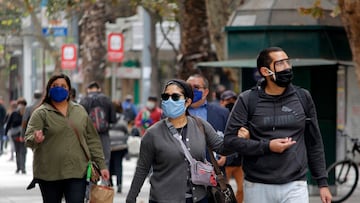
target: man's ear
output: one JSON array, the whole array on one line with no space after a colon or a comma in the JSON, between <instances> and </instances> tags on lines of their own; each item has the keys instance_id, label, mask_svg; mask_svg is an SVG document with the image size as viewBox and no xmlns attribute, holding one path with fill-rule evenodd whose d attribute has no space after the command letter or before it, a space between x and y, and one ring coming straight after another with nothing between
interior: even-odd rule
<instances>
[{"instance_id":1,"label":"man's ear","mask_svg":"<svg viewBox=\"0 0 360 203\"><path fill-rule=\"evenodd\" d=\"M264 76L269 76L273 74L274 73L270 70L268 69L270 68L265 67L261 67L260 70L261 75Z\"/></svg>"},{"instance_id":2,"label":"man's ear","mask_svg":"<svg viewBox=\"0 0 360 203\"><path fill-rule=\"evenodd\" d=\"M203 99L205 97L206 99L209 93L209 89L207 88L206 87L203 91Z\"/></svg>"}]
</instances>

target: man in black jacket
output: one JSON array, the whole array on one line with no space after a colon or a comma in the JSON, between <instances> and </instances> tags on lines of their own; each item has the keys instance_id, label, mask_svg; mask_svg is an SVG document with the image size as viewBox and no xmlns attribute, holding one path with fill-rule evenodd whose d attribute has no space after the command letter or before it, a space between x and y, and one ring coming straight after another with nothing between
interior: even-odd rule
<instances>
[{"instance_id":1,"label":"man in black jacket","mask_svg":"<svg viewBox=\"0 0 360 203\"><path fill-rule=\"evenodd\" d=\"M271 202L305 203L309 202L306 178L307 167L309 166L311 172L319 187L321 202L326 203L331 203L331 195L328 187L323 146L322 140L318 125L315 107L310 94L307 90L301 89L297 90L291 83L293 76L292 67L287 55L280 47L272 47L262 50L257 59L257 67L260 74L265 80L255 88L241 93L230 115L225 132L224 146L244 155L243 168L245 174L244 187L244 199L246 203ZM305 135L305 126L307 118L312 119L313 132ZM304 107L296 91L302 91L308 100ZM246 129L250 132L249 136L238 136L238 129ZM250 105L254 105L254 111L250 112ZM250 95L252 94L256 96L256 103Z\"/></svg>"},{"instance_id":2,"label":"man in black jacket","mask_svg":"<svg viewBox=\"0 0 360 203\"><path fill-rule=\"evenodd\" d=\"M111 151L109 133L110 124L116 123L116 116L115 109L110 99L105 95L101 91L100 85L95 81L88 84L87 91L88 95L79 102L86 110L90 114L90 118L98 120L93 124L97 130L101 140L106 164L109 169L110 163L110 159ZM102 115L105 118L101 118Z\"/></svg>"}]
</instances>

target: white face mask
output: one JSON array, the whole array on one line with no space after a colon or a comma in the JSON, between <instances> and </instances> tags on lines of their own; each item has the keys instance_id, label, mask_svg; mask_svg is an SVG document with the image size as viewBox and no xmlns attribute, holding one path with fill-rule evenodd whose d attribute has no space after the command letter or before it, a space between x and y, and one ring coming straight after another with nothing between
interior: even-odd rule
<instances>
[{"instance_id":1,"label":"white face mask","mask_svg":"<svg viewBox=\"0 0 360 203\"><path fill-rule=\"evenodd\" d=\"M147 101L146 106L147 108L152 110L153 109L155 108L155 103L151 101Z\"/></svg>"},{"instance_id":2,"label":"white face mask","mask_svg":"<svg viewBox=\"0 0 360 203\"><path fill-rule=\"evenodd\" d=\"M17 106L17 110L21 110L25 108L25 105L21 104L18 104Z\"/></svg>"}]
</instances>

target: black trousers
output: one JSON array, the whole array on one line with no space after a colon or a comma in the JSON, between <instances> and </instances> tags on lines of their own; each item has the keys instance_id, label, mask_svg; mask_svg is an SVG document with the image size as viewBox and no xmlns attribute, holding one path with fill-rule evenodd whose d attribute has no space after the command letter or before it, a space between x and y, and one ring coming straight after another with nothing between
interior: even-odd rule
<instances>
[{"instance_id":1,"label":"black trousers","mask_svg":"<svg viewBox=\"0 0 360 203\"><path fill-rule=\"evenodd\" d=\"M68 179L53 181L49 181L39 180L38 182L41 192L43 200L43 203L61 203L63 197L64 195L65 199L66 203L84 203L86 189L86 185L87 183L85 178L78 179L74 178L70 179Z\"/></svg>"},{"instance_id":2,"label":"black trousers","mask_svg":"<svg viewBox=\"0 0 360 203\"><path fill-rule=\"evenodd\" d=\"M18 172L21 170L23 172L27 171L25 169L26 156L27 150L25 146L25 143L23 142L18 141L14 140L14 143L16 156L17 172Z\"/></svg>"},{"instance_id":3,"label":"black trousers","mask_svg":"<svg viewBox=\"0 0 360 203\"><path fill-rule=\"evenodd\" d=\"M116 181L117 186L121 187L122 183L123 169L122 163L123 159L128 152L127 149L123 149L125 150L113 151L111 152L110 165L110 175L116 175L116 177L117 183ZM110 181L111 185L113 185L112 180L110 177Z\"/></svg>"}]
</instances>

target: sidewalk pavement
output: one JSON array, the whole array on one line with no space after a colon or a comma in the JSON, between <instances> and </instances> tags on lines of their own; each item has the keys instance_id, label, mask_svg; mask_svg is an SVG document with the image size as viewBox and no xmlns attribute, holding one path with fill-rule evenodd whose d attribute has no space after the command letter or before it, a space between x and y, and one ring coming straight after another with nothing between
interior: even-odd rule
<instances>
[{"instance_id":1,"label":"sidewalk pavement","mask_svg":"<svg viewBox=\"0 0 360 203\"><path fill-rule=\"evenodd\" d=\"M32 178L32 152L28 149L27 159L26 166L27 174L15 174L16 166L16 161L8 161L10 156L8 151L0 157L0 203L41 203L42 201L41 194L38 185L34 189L30 190L26 190L27 185L29 184ZM123 160L123 185L122 189L123 193L116 193L117 189L116 187L114 188L115 192L114 203L124 203L127 193L129 190L136 165L137 158L133 157L129 160ZM146 179L139 195L137 199L137 203L148 203L148 198L150 186L148 179ZM359 183L355 192L345 203L360 203L360 188ZM321 203L319 196L310 196L310 200L309 203ZM235 181L232 180L230 183L233 187L236 191L236 186ZM115 177L112 178L116 183Z\"/></svg>"},{"instance_id":2,"label":"sidewalk pavement","mask_svg":"<svg viewBox=\"0 0 360 203\"><path fill-rule=\"evenodd\" d=\"M3 155L0 156L0 203L42 203L41 193L37 184L33 190L26 190L26 188L32 179L32 162L33 158L32 151L28 149L26 165L27 174L15 174L16 168L16 164L15 160L9 162L10 154L7 150ZM114 190L115 192L114 203L124 203L126 198L127 193L130 187L133 175L136 165L137 158L134 157L129 160L123 160L123 185L122 189L123 193L116 193L117 189L115 186ZM137 203L147 203L150 186L148 179L146 179L143 186L138 198ZM114 176L113 179L114 183L116 183L116 180Z\"/></svg>"}]
</instances>

